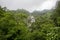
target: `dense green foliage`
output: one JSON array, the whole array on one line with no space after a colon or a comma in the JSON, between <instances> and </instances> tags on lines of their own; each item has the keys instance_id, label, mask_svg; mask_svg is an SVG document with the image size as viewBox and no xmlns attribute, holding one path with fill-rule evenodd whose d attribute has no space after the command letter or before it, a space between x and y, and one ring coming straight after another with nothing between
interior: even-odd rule
<instances>
[{"instance_id":1,"label":"dense green foliage","mask_svg":"<svg viewBox=\"0 0 60 40\"><path fill-rule=\"evenodd\" d=\"M60 29L59 31L60 27L60 1L58 1L56 9L52 10L54 11L49 10L48 12L48 10L43 12L36 11L31 14L35 17L35 22L31 23L31 25L29 28L27 24L28 22L29 12L23 9L13 10L7 10L5 6L3 9L0 5L0 40L60 40ZM35 14L34 15L34 13L35 13Z\"/></svg>"}]
</instances>

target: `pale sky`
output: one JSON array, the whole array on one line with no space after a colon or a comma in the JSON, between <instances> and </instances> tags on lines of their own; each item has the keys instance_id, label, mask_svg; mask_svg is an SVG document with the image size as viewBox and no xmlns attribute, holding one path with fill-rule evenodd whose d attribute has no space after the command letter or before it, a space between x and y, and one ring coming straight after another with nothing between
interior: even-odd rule
<instances>
[{"instance_id":1,"label":"pale sky","mask_svg":"<svg viewBox=\"0 0 60 40\"><path fill-rule=\"evenodd\" d=\"M22 9L22 8L27 10L31 12L32 11L37 10L41 11L41 10L54 8L57 0L0 0L0 5L2 5L4 7L5 6L9 9L11 10Z\"/></svg>"}]
</instances>

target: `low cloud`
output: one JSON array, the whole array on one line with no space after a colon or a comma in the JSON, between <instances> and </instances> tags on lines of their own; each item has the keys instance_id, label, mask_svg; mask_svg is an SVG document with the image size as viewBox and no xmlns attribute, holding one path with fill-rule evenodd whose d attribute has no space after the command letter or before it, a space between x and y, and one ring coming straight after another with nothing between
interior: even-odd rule
<instances>
[{"instance_id":1,"label":"low cloud","mask_svg":"<svg viewBox=\"0 0 60 40\"><path fill-rule=\"evenodd\" d=\"M19 9L22 9L22 8L28 10L29 11L37 10L38 8L39 10L42 9L43 6L42 6L44 2L48 2L48 0L0 0L0 5L5 6L9 9L15 10L19 8ZM49 0L49 1L52 1L52 0ZM55 0L53 0L55 2ZM55 4L54 2L53 4ZM51 4L52 5L52 4ZM40 9L39 8L40 8ZM44 8L45 9L45 8Z\"/></svg>"}]
</instances>

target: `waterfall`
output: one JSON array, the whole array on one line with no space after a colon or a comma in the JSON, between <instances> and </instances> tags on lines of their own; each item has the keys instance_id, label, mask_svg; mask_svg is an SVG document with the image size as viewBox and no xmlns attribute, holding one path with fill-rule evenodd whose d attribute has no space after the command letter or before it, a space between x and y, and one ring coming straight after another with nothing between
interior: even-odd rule
<instances>
[{"instance_id":1,"label":"waterfall","mask_svg":"<svg viewBox=\"0 0 60 40\"><path fill-rule=\"evenodd\" d=\"M28 18L28 23L27 24L29 28L32 24L33 22L34 24L35 20L34 16L30 15Z\"/></svg>"}]
</instances>

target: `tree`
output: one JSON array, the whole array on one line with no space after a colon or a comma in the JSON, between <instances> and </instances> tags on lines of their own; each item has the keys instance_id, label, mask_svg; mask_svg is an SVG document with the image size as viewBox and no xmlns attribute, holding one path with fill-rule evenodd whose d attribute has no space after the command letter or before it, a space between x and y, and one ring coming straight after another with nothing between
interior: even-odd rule
<instances>
[{"instance_id":1,"label":"tree","mask_svg":"<svg viewBox=\"0 0 60 40\"><path fill-rule=\"evenodd\" d=\"M59 22L60 18L60 1L57 1L56 8L53 13L52 18L54 22L57 27L60 27L60 20Z\"/></svg>"}]
</instances>

